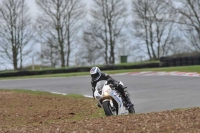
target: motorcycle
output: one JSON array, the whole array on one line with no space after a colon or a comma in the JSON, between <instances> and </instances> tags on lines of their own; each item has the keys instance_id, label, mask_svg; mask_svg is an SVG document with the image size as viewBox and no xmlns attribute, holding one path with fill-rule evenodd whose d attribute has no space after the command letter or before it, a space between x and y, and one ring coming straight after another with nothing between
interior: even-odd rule
<instances>
[{"instance_id":1,"label":"motorcycle","mask_svg":"<svg viewBox=\"0 0 200 133\"><path fill-rule=\"evenodd\" d=\"M124 105L126 104L121 95L115 88L112 84L107 84L107 81L103 81L106 83L102 83L102 81L99 81L96 86L94 94L94 96L97 101L99 106L103 108L106 116L119 115L124 115L131 114L135 113L135 110L133 106L128 108L127 109ZM130 96L126 88L125 86L125 91L126 95ZM123 85L123 84L120 80L119 84Z\"/></svg>"}]
</instances>

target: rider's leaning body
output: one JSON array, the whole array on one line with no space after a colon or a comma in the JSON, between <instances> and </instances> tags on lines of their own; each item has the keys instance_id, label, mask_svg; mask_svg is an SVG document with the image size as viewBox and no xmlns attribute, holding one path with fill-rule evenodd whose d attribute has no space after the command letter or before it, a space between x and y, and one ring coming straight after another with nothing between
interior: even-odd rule
<instances>
[{"instance_id":1,"label":"rider's leaning body","mask_svg":"<svg viewBox=\"0 0 200 133\"><path fill-rule=\"evenodd\" d=\"M92 88L95 88L97 83L98 82L102 80L106 80L110 79L114 80L111 76L106 73L101 73L101 75L99 79L95 81L93 79L91 82Z\"/></svg>"},{"instance_id":2,"label":"rider's leaning body","mask_svg":"<svg viewBox=\"0 0 200 133\"><path fill-rule=\"evenodd\" d=\"M115 89L119 91L124 99L126 101L127 105L132 106L133 106L133 105L129 97L125 94L124 88L125 87L120 84L119 83L118 81L112 78L109 74L101 72L101 70L97 67L93 67L90 71L91 79L92 77L91 83L93 92L93 96L94 98L94 93L97 82L104 80L107 80L105 81L112 83L115 87L116 85Z\"/></svg>"}]
</instances>

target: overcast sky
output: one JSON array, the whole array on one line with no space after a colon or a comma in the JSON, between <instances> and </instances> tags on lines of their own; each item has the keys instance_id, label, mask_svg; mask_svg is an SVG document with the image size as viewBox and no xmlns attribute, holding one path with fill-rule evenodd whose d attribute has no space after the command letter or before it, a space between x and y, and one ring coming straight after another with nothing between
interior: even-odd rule
<instances>
[{"instance_id":1,"label":"overcast sky","mask_svg":"<svg viewBox=\"0 0 200 133\"><path fill-rule=\"evenodd\" d=\"M28 5L30 8L31 12L36 13L37 11L35 0L27 0Z\"/></svg>"},{"instance_id":2,"label":"overcast sky","mask_svg":"<svg viewBox=\"0 0 200 133\"><path fill-rule=\"evenodd\" d=\"M38 10L36 5L35 0L27 0L28 5L30 8L30 9L34 16L36 15ZM91 2L91 0L83 0L81 1L85 1L85 4L86 2L88 7Z\"/></svg>"},{"instance_id":3,"label":"overcast sky","mask_svg":"<svg viewBox=\"0 0 200 133\"><path fill-rule=\"evenodd\" d=\"M38 12L38 8L37 8L35 0L26 0L26 1L28 5L32 16L35 17L36 17ZM8 69L12 68L12 65L6 63L6 66L4 66L0 65L0 70ZM89 6L91 2L91 0L81 0L84 1L87 5L88 6ZM30 59L30 62L28 60L28 64L30 64L32 63L29 63L33 60ZM1 0L0 0L1 3L3 1ZM26 65L27 65L27 64L23 64Z\"/></svg>"},{"instance_id":4,"label":"overcast sky","mask_svg":"<svg viewBox=\"0 0 200 133\"><path fill-rule=\"evenodd\" d=\"M27 3L29 7L30 11L32 15L32 17L36 17L38 12L38 9L36 5L35 0L26 0ZM90 6L92 2L92 0L83 0L81 1L85 2L86 6L89 7L90 7ZM3 69L6 69L4 67L2 68L2 66L0 66L0 70ZM10 68L10 65L7 67ZM126 0L124 1L128 1L130 0ZM30 62L32 61L31 59ZM0 0L1 1L3 0Z\"/></svg>"}]
</instances>

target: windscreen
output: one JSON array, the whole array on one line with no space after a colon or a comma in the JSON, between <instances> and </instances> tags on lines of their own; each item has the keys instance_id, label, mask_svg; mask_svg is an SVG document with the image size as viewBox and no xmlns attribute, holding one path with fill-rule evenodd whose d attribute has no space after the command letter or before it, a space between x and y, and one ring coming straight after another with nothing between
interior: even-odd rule
<instances>
[{"instance_id":1,"label":"windscreen","mask_svg":"<svg viewBox=\"0 0 200 133\"><path fill-rule=\"evenodd\" d=\"M98 89L96 90L101 91L106 81L107 80L102 80L98 82L97 83L95 89Z\"/></svg>"}]
</instances>

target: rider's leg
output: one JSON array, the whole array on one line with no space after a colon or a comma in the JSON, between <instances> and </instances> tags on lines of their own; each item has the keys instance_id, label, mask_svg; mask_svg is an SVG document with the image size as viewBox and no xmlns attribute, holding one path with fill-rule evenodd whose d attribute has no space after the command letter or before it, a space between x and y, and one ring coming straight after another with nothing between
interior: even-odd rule
<instances>
[{"instance_id":1,"label":"rider's leg","mask_svg":"<svg viewBox=\"0 0 200 133\"><path fill-rule=\"evenodd\" d=\"M126 95L125 97L127 97L125 99L127 103L128 108L129 107L134 106L129 97L129 96Z\"/></svg>"},{"instance_id":2,"label":"rider's leg","mask_svg":"<svg viewBox=\"0 0 200 133\"><path fill-rule=\"evenodd\" d=\"M126 95L124 90L124 86L120 84L119 84L117 88L116 88L122 95L124 99L127 104L127 106L133 106L133 105L129 97L129 96Z\"/></svg>"}]
</instances>

